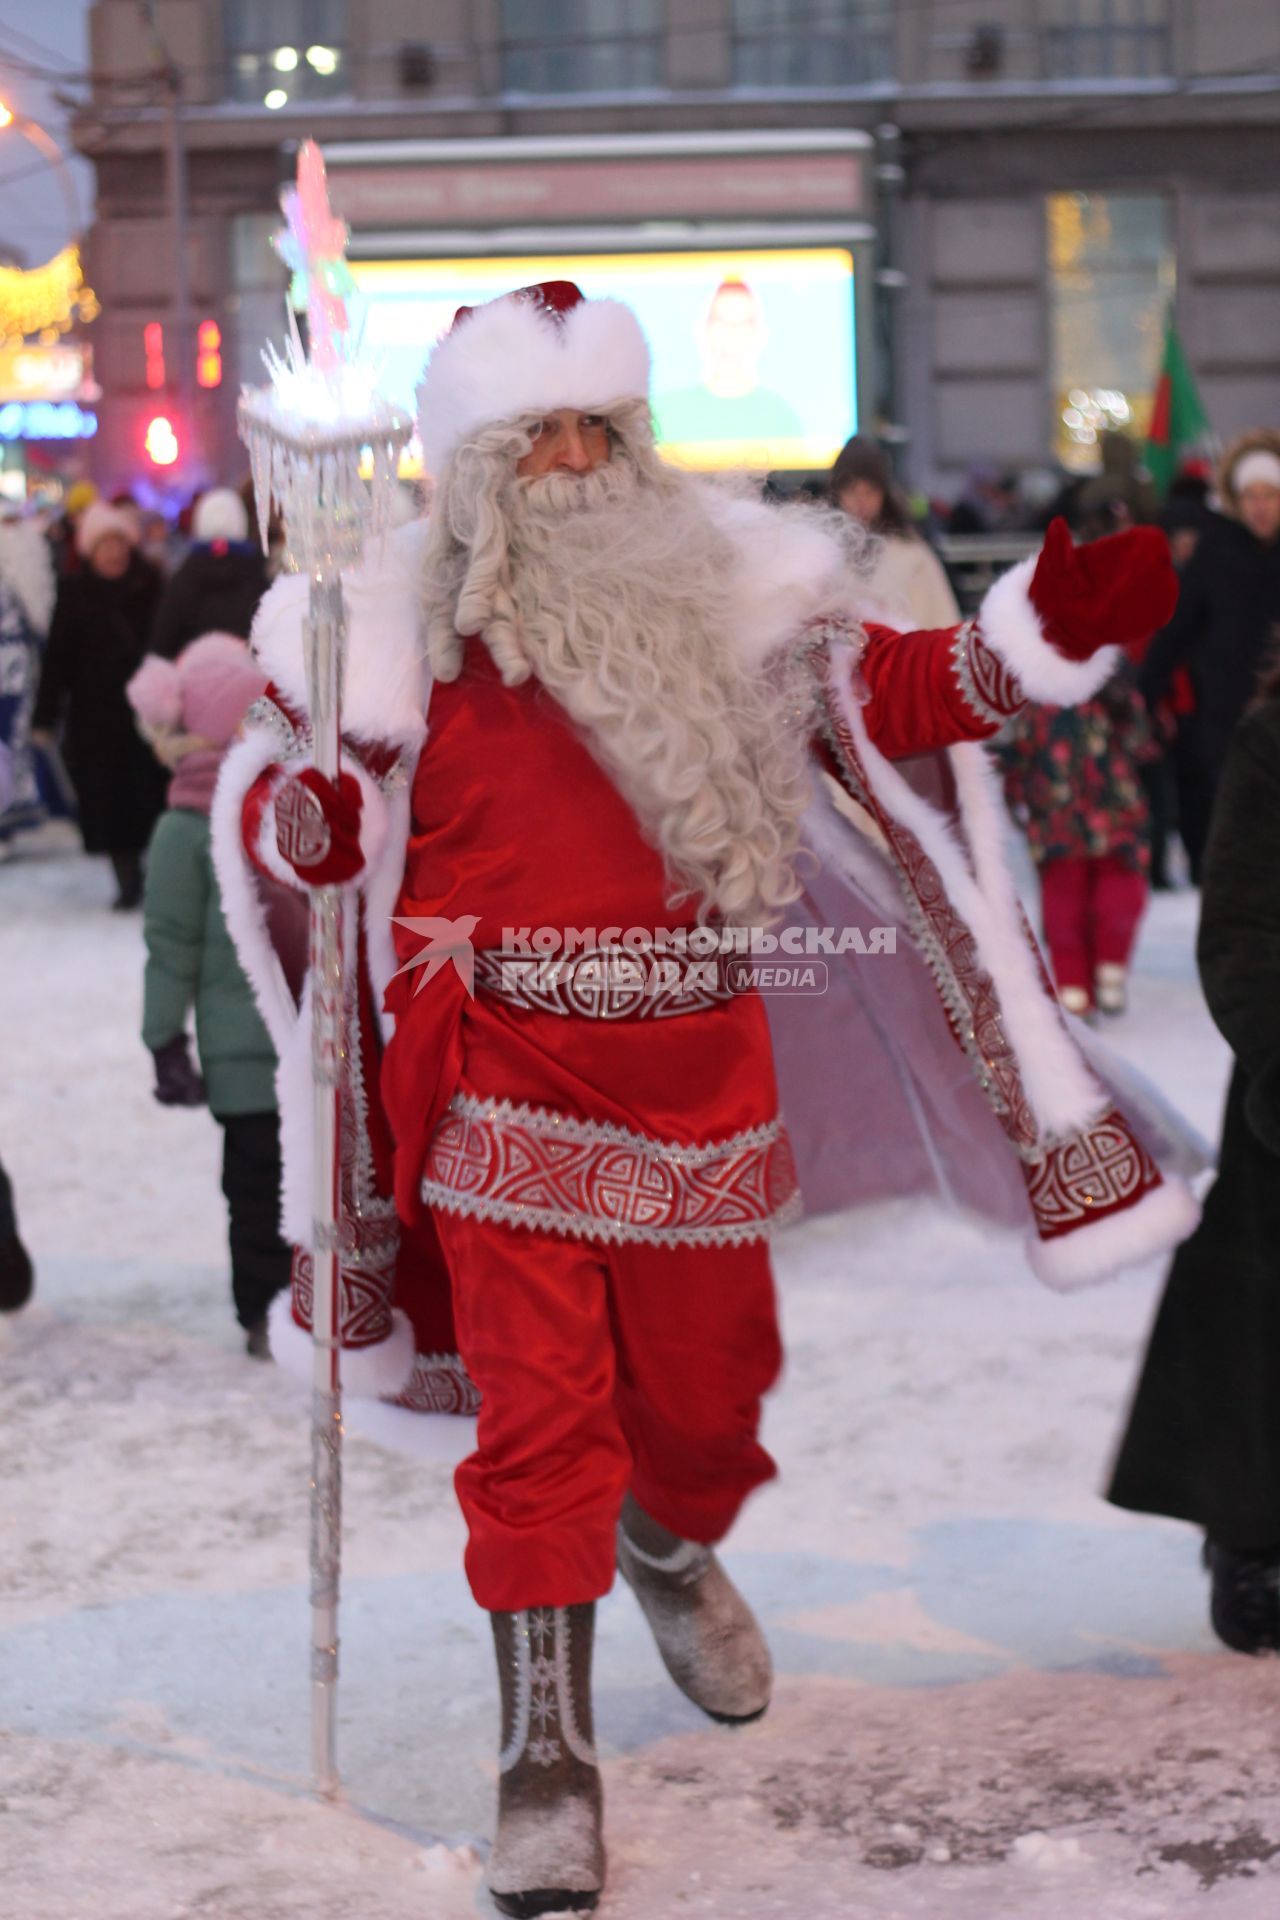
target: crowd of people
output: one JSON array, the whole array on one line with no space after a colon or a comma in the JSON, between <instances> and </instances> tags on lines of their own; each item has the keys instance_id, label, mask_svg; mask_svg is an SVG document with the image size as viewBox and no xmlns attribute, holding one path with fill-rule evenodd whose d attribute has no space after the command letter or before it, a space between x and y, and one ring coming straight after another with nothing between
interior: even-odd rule
<instances>
[{"instance_id":1,"label":"crowd of people","mask_svg":"<svg viewBox=\"0 0 1280 1920\"><path fill-rule=\"evenodd\" d=\"M1100 472L1066 481L1046 509L1021 501L1015 476L978 468L951 509L909 502L895 485L889 457L873 441L859 435L842 449L822 496L878 536L871 550L868 587L892 620L937 627L959 617L956 594L931 539L937 531L975 536L1041 532L1049 515L1064 517L1077 540L1089 542L1137 525L1155 525L1166 534L1181 583L1178 608L1169 626L1127 651L1112 680L1089 701L1070 708L1029 705L996 743L1010 809L1025 834L1041 882L1043 935L1064 1006L1077 1015L1115 1014L1126 1007L1128 967L1150 888L1174 885L1174 834L1191 884L1199 886L1213 805L1229 743L1280 646L1280 432L1264 429L1242 435L1226 449L1215 476L1201 460L1189 461L1161 503L1142 471L1133 441L1118 433L1102 435Z\"/></svg>"},{"instance_id":2,"label":"crowd of people","mask_svg":"<svg viewBox=\"0 0 1280 1920\"><path fill-rule=\"evenodd\" d=\"M51 527L16 518L0 527L0 850L49 812L74 815L86 853L107 857L115 880L114 911L142 909L146 954L141 1039L153 1058L155 1100L166 1106L207 1105L224 1133L223 1188L228 1207L233 1303L250 1355L269 1357L265 1318L273 1295L288 1283L291 1255L279 1227L280 1159L274 1053L228 934L209 852L209 813L220 762L266 680L247 648L250 627L271 575L258 540L250 537L249 495L218 487L199 496L181 531L126 498L107 502L83 483L71 490ZM10 1184L0 1168L0 1309L25 1305L34 1284L30 1257L19 1236ZM188 1024L194 1013L198 1069L191 1060Z\"/></svg>"},{"instance_id":3,"label":"crowd of people","mask_svg":"<svg viewBox=\"0 0 1280 1920\"><path fill-rule=\"evenodd\" d=\"M438 510L352 596L352 620L378 623L367 684L351 687L343 774L329 782L310 769L298 595L276 589L253 656L245 643L269 581L243 496L217 488L195 503L187 552L162 571L159 529L128 500L75 499L39 555L23 529L0 530L0 637L22 669L1 680L0 833L73 796L86 852L109 858L120 913L142 907L146 953L142 1034L162 1106L207 1105L222 1130L234 1306L251 1356L308 1327L308 1289L289 1268L309 1229L291 1216L275 1074L304 1019L291 992L272 1010L291 903L327 883L356 887L348 1052L364 1076L342 1173L356 1243L339 1284L360 1306L350 1363L403 1405L436 1406L441 1369L480 1417L479 1450L458 1470L473 1593L492 1615L505 1717L491 1891L511 1915L595 1906L605 1874L589 1683L595 1601L619 1571L635 1590L675 1683L715 1720L750 1721L768 1707L772 1667L758 1625L713 1552L749 1492L775 1471L757 1436L761 1401L781 1363L766 1240L799 1199L818 1055L790 1068L784 1018L718 985L652 1019L596 1018L585 999L529 998L491 967L474 997L446 969L433 996L415 992L414 918L484 904L490 922L595 923L602 899L624 926L768 919L795 901L818 766L851 805L922 927L918 980L890 1016L921 1060L933 1045L1013 1217L1030 1222L1037 1271L1066 1285L1182 1241L1111 1494L1118 1503L1194 1518L1208 1534L1215 1625L1233 1647L1280 1649L1280 1332L1266 1236L1270 1162L1280 1150L1280 1051L1271 992L1280 918L1270 806L1280 776L1279 679L1265 675L1280 623L1280 434L1252 433L1226 452L1214 499L1202 474L1157 504L1125 442L1062 501L1041 549L995 584L972 622L875 443L851 440L825 485L826 519L721 495L656 458L646 396L647 354L632 316L558 283L466 316L436 349L426 375ZM1237 1055L1220 1180L1202 1221L1147 1122L1108 1110L1106 1154L1128 1153L1129 1185L1093 1190L1069 1222L1039 1207L1030 1164L1075 1147L1101 1169L1094 1085L1038 977L985 833L979 743L993 749L1040 875L1045 939L1061 1005L1084 1018L1124 1011L1132 946L1171 817L1206 896L1200 955L1211 1009ZM32 1273L0 1169L0 1308L28 1298ZM950 523L976 534L1014 509L1001 476L978 478ZM890 763L943 755L955 795L935 814ZM900 1180L920 1145L903 1105L901 1140L879 1112L878 1165ZM985 992L1006 1024L967 1052L956 1008ZM618 1195L591 1157L624 1143L650 1188ZM1208 1287L1225 1258L1239 1279L1229 1336ZM537 1204L500 1188L511 1155L540 1172ZM644 1210L660 1175L667 1209L658 1227ZM393 954L374 902L398 908ZM948 943L929 931L941 897L950 915ZM623 366L629 398L595 390ZM955 1092L957 1040L975 1084ZM583 1162L572 1183L559 1174L567 1145ZM801 1170L781 1146L783 1100ZM1189 1368L1204 1390L1187 1428ZM981 952L978 984L955 956ZM870 536L846 543L837 513Z\"/></svg>"}]
</instances>

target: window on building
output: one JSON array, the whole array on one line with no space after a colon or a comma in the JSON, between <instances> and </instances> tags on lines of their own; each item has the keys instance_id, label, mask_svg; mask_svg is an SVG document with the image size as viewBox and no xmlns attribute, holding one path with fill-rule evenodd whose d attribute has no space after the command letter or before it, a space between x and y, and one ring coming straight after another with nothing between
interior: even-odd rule
<instances>
[{"instance_id":1,"label":"window on building","mask_svg":"<svg viewBox=\"0 0 1280 1920\"><path fill-rule=\"evenodd\" d=\"M652 90L664 84L663 31L665 9L662 0L502 0L503 82L505 91L538 94Z\"/></svg>"},{"instance_id":2,"label":"window on building","mask_svg":"<svg viewBox=\"0 0 1280 1920\"><path fill-rule=\"evenodd\" d=\"M1126 79L1162 77L1171 71L1169 19L1169 0L1040 0L1045 77L1068 79Z\"/></svg>"},{"instance_id":3,"label":"window on building","mask_svg":"<svg viewBox=\"0 0 1280 1920\"><path fill-rule=\"evenodd\" d=\"M1050 333L1055 411L1055 454L1070 470L1084 471L1097 467L1101 433L1119 429L1137 440L1145 440L1160 356L1166 308L1173 292L1175 268L1170 201L1161 196L1068 192L1051 195L1047 203Z\"/></svg>"},{"instance_id":4,"label":"window on building","mask_svg":"<svg viewBox=\"0 0 1280 1920\"><path fill-rule=\"evenodd\" d=\"M256 0L224 0L223 15L229 98L277 108L351 91L347 62L348 0L272 0L269 7Z\"/></svg>"},{"instance_id":5,"label":"window on building","mask_svg":"<svg viewBox=\"0 0 1280 1920\"><path fill-rule=\"evenodd\" d=\"M862 86L892 78L892 6L888 0L808 0L799 8L790 0L732 0L733 76L737 86L767 88Z\"/></svg>"}]
</instances>

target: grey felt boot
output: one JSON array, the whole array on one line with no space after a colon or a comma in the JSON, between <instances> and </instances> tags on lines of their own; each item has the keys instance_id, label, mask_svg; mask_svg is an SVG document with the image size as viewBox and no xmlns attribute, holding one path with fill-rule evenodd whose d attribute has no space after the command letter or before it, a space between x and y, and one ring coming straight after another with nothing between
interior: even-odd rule
<instances>
[{"instance_id":1,"label":"grey felt boot","mask_svg":"<svg viewBox=\"0 0 1280 1920\"><path fill-rule=\"evenodd\" d=\"M489 1889L499 1910L520 1920L549 1913L595 1909L604 1883L605 1860L602 1836L602 1787L594 1749L591 1686L594 1602L566 1607L491 1614L499 1670L502 1710L498 1827L486 1870Z\"/></svg>"},{"instance_id":2,"label":"grey felt boot","mask_svg":"<svg viewBox=\"0 0 1280 1920\"><path fill-rule=\"evenodd\" d=\"M758 1622L710 1548L683 1540L659 1525L628 1495L624 1504L617 1537L617 1564L646 1616L666 1668L680 1690L710 1717L732 1725L758 1719L770 1704L772 1661Z\"/></svg>"}]
</instances>

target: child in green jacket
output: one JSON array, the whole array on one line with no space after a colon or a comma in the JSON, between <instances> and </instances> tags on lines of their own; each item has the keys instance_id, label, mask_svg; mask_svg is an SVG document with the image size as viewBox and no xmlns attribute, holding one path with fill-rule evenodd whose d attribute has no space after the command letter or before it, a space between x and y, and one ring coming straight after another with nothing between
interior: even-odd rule
<instances>
[{"instance_id":1,"label":"child in green jacket","mask_svg":"<svg viewBox=\"0 0 1280 1920\"><path fill-rule=\"evenodd\" d=\"M174 663L149 655L127 686L128 697L159 758L174 769L166 807L150 842L144 899L145 967L142 1036L155 1061L155 1098L165 1105L208 1104L224 1135L222 1186L228 1204L233 1300L250 1355L269 1358L266 1318L271 1298L289 1282L291 1254L279 1231L280 1153L274 1051L227 930L210 850L209 812L220 763L248 708L267 682L242 640L212 633L189 644ZM185 1021L194 1004L199 1074L190 1059Z\"/></svg>"}]
</instances>

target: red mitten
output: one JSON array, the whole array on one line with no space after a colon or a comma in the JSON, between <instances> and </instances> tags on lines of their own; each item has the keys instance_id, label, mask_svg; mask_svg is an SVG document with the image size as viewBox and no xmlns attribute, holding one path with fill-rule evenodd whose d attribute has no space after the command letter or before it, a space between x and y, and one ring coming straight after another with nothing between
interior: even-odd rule
<instances>
[{"instance_id":1,"label":"red mitten","mask_svg":"<svg viewBox=\"0 0 1280 1920\"><path fill-rule=\"evenodd\" d=\"M1156 528L1143 526L1078 547L1073 544L1066 521L1059 516L1051 523L1030 584L1030 598L1043 624L1046 639L1063 655L1075 661L1086 660L1106 645L1131 646L1148 638L1170 620L1178 598L1178 584L1165 535Z\"/></svg>"},{"instance_id":2,"label":"red mitten","mask_svg":"<svg viewBox=\"0 0 1280 1920\"><path fill-rule=\"evenodd\" d=\"M284 782L275 799L276 844L281 857L307 886L317 886L346 883L358 875L364 863L359 837L362 799L359 783L351 773L341 773L336 784L311 767Z\"/></svg>"}]
</instances>

